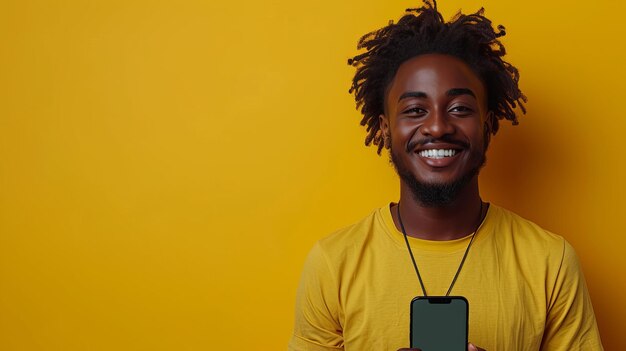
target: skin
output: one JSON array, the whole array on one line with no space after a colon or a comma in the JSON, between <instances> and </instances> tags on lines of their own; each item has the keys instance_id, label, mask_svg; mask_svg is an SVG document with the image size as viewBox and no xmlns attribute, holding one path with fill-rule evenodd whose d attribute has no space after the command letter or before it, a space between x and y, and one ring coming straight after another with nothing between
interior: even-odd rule
<instances>
[{"instance_id":1,"label":"skin","mask_svg":"<svg viewBox=\"0 0 626 351\"><path fill-rule=\"evenodd\" d=\"M433 184L449 184L481 165L488 142L490 113L487 108L486 90L479 77L462 61L452 56L437 54L426 54L407 60L399 68L387 91L385 98L385 114L379 117L383 134L388 139L396 160L419 182ZM400 191L400 208L407 235L428 240L451 240L467 236L473 232L486 213L488 206L482 203L479 193L477 173L459 192L457 197L447 205L435 207L422 204L414 197L410 187L401 178ZM455 149L458 153L452 157L436 160L421 157L418 152L424 149ZM396 227L400 230L396 209L397 205L393 205L391 211ZM468 351L484 350L470 343ZM402 349L398 351L412 351L418 349ZM431 142L420 145L425 139Z\"/></svg>"}]
</instances>

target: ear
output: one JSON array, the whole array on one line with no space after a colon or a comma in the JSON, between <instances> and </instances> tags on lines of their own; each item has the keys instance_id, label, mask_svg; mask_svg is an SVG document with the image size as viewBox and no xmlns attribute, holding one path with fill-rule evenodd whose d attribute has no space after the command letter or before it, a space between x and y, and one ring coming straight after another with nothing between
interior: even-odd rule
<instances>
[{"instance_id":1,"label":"ear","mask_svg":"<svg viewBox=\"0 0 626 351\"><path fill-rule=\"evenodd\" d=\"M491 133L493 129L493 124L495 116L494 115L493 111L488 111L487 115L486 116L485 124L486 128L488 128L489 133Z\"/></svg>"},{"instance_id":2,"label":"ear","mask_svg":"<svg viewBox=\"0 0 626 351\"><path fill-rule=\"evenodd\" d=\"M493 111L488 111L484 123L484 138L485 150L486 150L490 142L491 136L492 135L494 118L495 118Z\"/></svg>"},{"instance_id":3,"label":"ear","mask_svg":"<svg viewBox=\"0 0 626 351\"><path fill-rule=\"evenodd\" d=\"M391 139L390 132L389 120L388 119L384 114L380 114L382 115L379 115L379 123L381 134L385 148L388 149L390 148Z\"/></svg>"}]
</instances>

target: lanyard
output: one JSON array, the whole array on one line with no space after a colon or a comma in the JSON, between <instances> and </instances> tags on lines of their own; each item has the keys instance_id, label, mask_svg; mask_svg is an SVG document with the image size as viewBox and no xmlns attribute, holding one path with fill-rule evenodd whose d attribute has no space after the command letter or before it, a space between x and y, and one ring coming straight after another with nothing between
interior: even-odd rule
<instances>
[{"instance_id":1,"label":"lanyard","mask_svg":"<svg viewBox=\"0 0 626 351\"><path fill-rule=\"evenodd\" d=\"M444 296L449 296L450 293L460 273L465 261L471 246L478 231L482 225L483 221L480 220L482 217L483 204L481 199L480 205L479 218L478 224L474 232L471 234L472 236L461 261L448 290ZM402 220L400 213L400 202L398 202L397 209L397 214L400 225L408 250L423 293L426 298L428 296L421 276L408 240L407 236Z\"/></svg>"}]
</instances>

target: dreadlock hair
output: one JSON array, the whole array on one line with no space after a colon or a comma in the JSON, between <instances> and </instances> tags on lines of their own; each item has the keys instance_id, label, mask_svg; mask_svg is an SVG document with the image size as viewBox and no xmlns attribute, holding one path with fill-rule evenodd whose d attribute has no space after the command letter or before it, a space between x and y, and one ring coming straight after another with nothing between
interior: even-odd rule
<instances>
[{"instance_id":1,"label":"dreadlock hair","mask_svg":"<svg viewBox=\"0 0 626 351\"><path fill-rule=\"evenodd\" d=\"M486 89L488 110L492 112L489 116L491 129L486 132L495 135L499 127L499 119L507 119L517 126L518 122L514 109L518 106L526 114L523 103L528 100L518 87L519 73L515 67L502 59L505 54L505 48L498 39L505 35L505 28L499 25L495 31L490 20L484 16L484 7L472 14L465 15L459 11L449 22L445 22L437 9L436 1L424 0L424 7L407 9L405 14L396 24L391 20L387 26L369 33L360 38L356 49L365 49L365 52L348 59L348 64L355 67L356 71L349 92L354 94L356 105L363 115L361 125L366 126L367 135L365 139L365 145L377 144L379 156L385 145L379 120L379 116L384 113L384 108L386 90L402 63L416 56L434 53L454 56L465 62L481 79Z\"/></svg>"}]
</instances>

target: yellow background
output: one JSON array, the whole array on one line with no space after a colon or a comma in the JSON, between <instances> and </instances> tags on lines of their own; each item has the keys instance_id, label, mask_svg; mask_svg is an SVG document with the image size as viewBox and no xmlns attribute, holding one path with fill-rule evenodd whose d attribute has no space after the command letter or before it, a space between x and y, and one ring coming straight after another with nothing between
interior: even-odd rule
<instances>
[{"instance_id":1,"label":"yellow background","mask_svg":"<svg viewBox=\"0 0 626 351\"><path fill-rule=\"evenodd\" d=\"M311 245L319 238L368 214L373 209L398 198L398 181L385 156L377 157L374 150L363 146L364 133L348 89L353 71L346 63L361 35L399 17L405 8L419 5L419 1L70 1L0 1L0 350L284 350L291 332L294 295L302 263ZM471 12L484 5L491 20L507 27L508 58L520 69L529 112L516 128L506 124L493 141L481 182L483 198L509 208L564 236L575 246L581 258L607 351L626 349L625 247L626 197L623 135L626 127L623 2L616 0L588 1L441 1L440 8L447 19L460 8Z\"/></svg>"}]
</instances>

